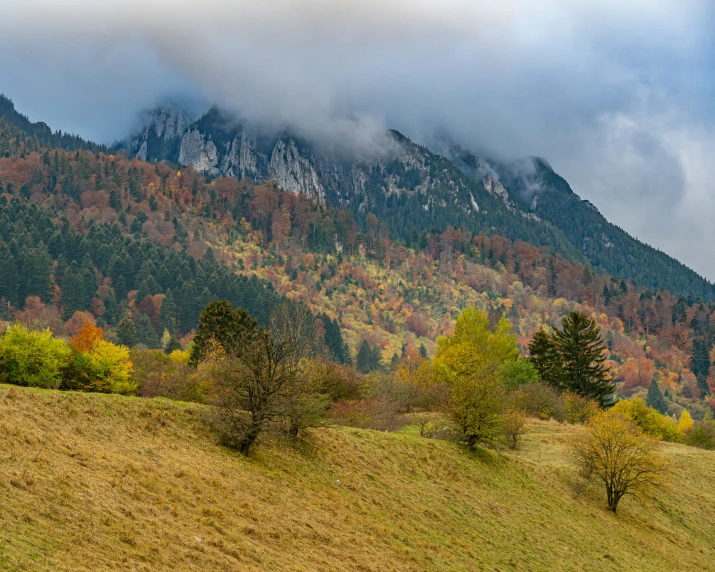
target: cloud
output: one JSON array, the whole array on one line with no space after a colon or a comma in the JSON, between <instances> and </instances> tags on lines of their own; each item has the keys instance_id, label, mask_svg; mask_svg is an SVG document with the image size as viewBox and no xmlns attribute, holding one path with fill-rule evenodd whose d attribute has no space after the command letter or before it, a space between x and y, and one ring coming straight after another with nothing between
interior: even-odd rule
<instances>
[{"instance_id":1,"label":"cloud","mask_svg":"<svg viewBox=\"0 0 715 572\"><path fill-rule=\"evenodd\" d=\"M583 198L588 198L615 223L715 278L715 259L696 244L714 243L715 235L707 221L715 212L709 184L715 117L715 51L711 38L714 22L712 1L616 0L375 0L351 1L329 0L126 0L120 3L100 0L24 0L5 7L0 27L0 88L13 98L20 110L53 126L109 142L126 134L140 110L165 97L183 97L217 103L245 117L276 127L289 125L309 137L336 145L349 140L361 149L370 149L389 125L425 143L438 130L446 130L461 144L509 159L530 155L544 156Z\"/></svg>"}]
</instances>

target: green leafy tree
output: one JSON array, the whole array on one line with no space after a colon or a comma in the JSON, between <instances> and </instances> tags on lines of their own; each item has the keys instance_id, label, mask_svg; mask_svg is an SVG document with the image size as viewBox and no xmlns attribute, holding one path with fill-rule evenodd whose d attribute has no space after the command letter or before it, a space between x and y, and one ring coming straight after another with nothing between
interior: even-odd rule
<instances>
[{"instance_id":1,"label":"green leafy tree","mask_svg":"<svg viewBox=\"0 0 715 572\"><path fill-rule=\"evenodd\" d=\"M64 341L54 338L49 329L42 331L29 331L21 325L17 324L9 327L0 340L0 379L5 383L27 386L34 386L48 388L58 388L62 381L62 371L69 364L71 357L71 350Z\"/></svg>"},{"instance_id":2,"label":"green leafy tree","mask_svg":"<svg viewBox=\"0 0 715 572\"><path fill-rule=\"evenodd\" d=\"M538 382L540 378L539 374L535 366L527 359L520 358L516 360L510 360L502 363L497 372L498 380L501 387L507 390L513 390L526 385Z\"/></svg>"}]
</instances>

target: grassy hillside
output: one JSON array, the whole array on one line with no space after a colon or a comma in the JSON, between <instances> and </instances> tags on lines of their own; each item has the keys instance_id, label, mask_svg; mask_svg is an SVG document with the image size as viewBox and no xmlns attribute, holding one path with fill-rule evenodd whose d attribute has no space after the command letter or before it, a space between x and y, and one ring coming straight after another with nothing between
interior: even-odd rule
<instances>
[{"instance_id":1,"label":"grassy hillside","mask_svg":"<svg viewBox=\"0 0 715 572\"><path fill-rule=\"evenodd\" d=\"M315 430L309 442L293 446L281 443L263 443L249 460L218 446L201 426L201 407L159 400L0 387L0 569L21 570L475 570L482 569L715 570L715 454L678 445L663 445L674 466L672 479L655 502L623 501L617 518L604 509L600 488L574 486L581 482L563 452L564 439L579 428L536 422L521 451L499 455L489 452L469 453L453 443L428 440L409 434L389 434L344 428Z\"/></svg>"}]
</instances>

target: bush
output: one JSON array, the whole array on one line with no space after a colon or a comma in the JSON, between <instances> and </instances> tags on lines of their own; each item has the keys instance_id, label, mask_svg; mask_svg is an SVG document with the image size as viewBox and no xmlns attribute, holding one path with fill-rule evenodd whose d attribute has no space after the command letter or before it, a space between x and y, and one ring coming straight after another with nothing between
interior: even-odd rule
<instances>
[{"instance_id":1,"label":"bush","mask_svg":"<svg viewBox=\"0 0 715 572\"><path fill-rule=\"evenodd\" d=\"M168 356L160 350L153 350L134 348L130 354L134 367L134 372L132 378L138 389L140 395L147 398L160 397L184 401L191 401L201 403L207 403L209 398L209 379L206 366L201 365L197 368L191 367L188 363L186 352L173 352Z\"/></svg>"},{"instance_id":2,"label":"bush","mask_svg":"<svg viewBox=\"0 0 715 572\"><path fill-rule=\"evenodd\" d=\"M711 417L695 424L686 437L686 444L703 449L715 450L715 422Z\"/></svg>"},{"instance_id":3,"label":"bush","mask_svg":"<svg viewBox=\"0 0 715 572\"><path fill-rule=\"evenodd\" d=\"M522 435L526 433L527 415L525 410L519 409L509 409L502 415L502 428L505 440L511 449L517 449Z\"/></svg>"},{"instance_id":4,"label":"bush","mask_svg":"<svg viewBox=\"0 0 715 572\"><path fill-rule=\"evenodd\" d=\"M538 383L540 378L537 370L531 362L522 358L517 359L504 362L499 368L498 375L499 382L502 388L508 391L512 391L529 384Z\"/></svg>"},{"instance_id":5,"label":"bush","mask_svg":"<svg viewBox=\"0 0 715 572\"><path fill-rule=\"evenodd\" d=\"M39 331L29 331L23 326L17 324L7 328L6 332L0 339L0 381L17 385L50 388L59 388L62 382L62 371L70 364L72 352L64 341L53 338L51 330Z\"/></svg>"},{"instance_id":6,"label":"bush","mask_svg":"<svg viewBox=\"0 0 715 572\"><path fill-rule=\"evenodd\" d=\"M400 428L404 423L403 419L398 413L398 406L392 401L383 398L379 399L349 400L338 401L331 408L329 414L331 420L338 424L359 428L383 431L394 431Z\"/></svg>"},{"instance_id":7,"label":"bush","mask_svg":"<svg viewBox=\"0 0 715 572\"><path fill-rule=\"evenodd\" d=\"M565 421L566 409L562 395L552 386L540 383L526 385L521 391L524 400L524 404L528 415L542 419L548 419L552 418L560 422Z\"/></svg>"},{"instance_id":8,"label":"bush","mask_svg":"<svg viewBox=\"0 0 715 572\"><path fill-rule=\"evenodd\" d=\"M573 424L586 422L599 412L600 408L597 402L591 399L586 398L574 393L567 392L563 394L563 400L565 412L565 420Z\"/></svg>"},{"instance_id":9,"label":"bush","mask_svg":"<svg viewBox=\"0 0 715 572\"><path fill-rule=\"evenodd\" d=\"M616 414L620 414L633 421L647 434L658 439L671 442L682 442L684 438L684 434L678 427L675 421L661 414L653 408L647 406L644 400L636 398L637 399L625 400L620 401L613 406L612 411Z\"/></svg>"}]
</instances>

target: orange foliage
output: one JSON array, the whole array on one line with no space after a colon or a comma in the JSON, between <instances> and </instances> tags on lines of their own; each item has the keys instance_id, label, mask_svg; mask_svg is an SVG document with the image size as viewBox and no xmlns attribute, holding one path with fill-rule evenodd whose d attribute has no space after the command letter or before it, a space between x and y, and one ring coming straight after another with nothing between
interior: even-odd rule
<instances>
[{"instance_id":1,"label":"orange foliage","mask_svg":"<svg viewBox=\"0 0 715 572\"><path fill-rule=\"evenodd\" d=\"M70 338L70 346L76 351L82 353L87 353L91 351L97 342L103 340L104 338L102 329L90 323L85 323L79 331L79 332Z\"/></svg>"}]
</instances>

